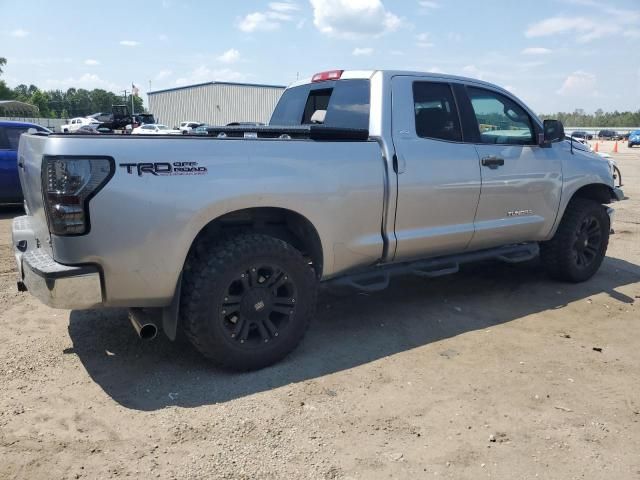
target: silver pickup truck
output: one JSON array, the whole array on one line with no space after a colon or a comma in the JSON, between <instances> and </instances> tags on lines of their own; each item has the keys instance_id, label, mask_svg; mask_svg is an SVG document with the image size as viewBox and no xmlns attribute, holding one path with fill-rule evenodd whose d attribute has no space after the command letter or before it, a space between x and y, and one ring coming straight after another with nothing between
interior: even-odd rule
<instances>
[{"instance_id":1,"label":"silver pickup truck","mask_svg":"<svg viewBox=\"0 0 640 480\"><path fill-rule=\"evenodd\" d=\"M205 136L90 136L30 133L21 138L18 159L27 215L14 219L13 243L20 276L18 286L55 308L127 307L140 337L154 337L159 324L172 340L179 328L200 352L222 366L243 370L264 367L282 358L299 344L313 315L319 282L370 290L385 288L394 274L409 273L432 277L456 272L461 263L487 259L517 262L540 256L551 277L570 282L586 281L598 270L607 248L613 210L605 206L624 197L614 185L610 163L566 140L560 121L542 121L509 91L481 81L447 75L397 71L325 71L289 87L283 94L267 126L208 127Z\"/></svg>"}]
</instances>

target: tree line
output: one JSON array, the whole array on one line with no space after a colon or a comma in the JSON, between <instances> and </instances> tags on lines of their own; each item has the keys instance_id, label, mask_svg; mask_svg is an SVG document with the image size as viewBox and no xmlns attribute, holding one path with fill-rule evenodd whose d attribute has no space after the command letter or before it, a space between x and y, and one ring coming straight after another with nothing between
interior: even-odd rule
<instances>
[{"instance_id":1,"label":"tree line","mask_svg":"<svg viewBox=\"0 0 640 480\"><path fill-rule=\"evenodd\" d=\"M595 114L587 114L581 109L576 109L573 113L561 112L554 114L546 114L540 115L540 119L559 119L565 126L574 127L618 127L635 128L640 127L640 110L633 112L629 111L621 112L617 111L611 112L605 112L601 109L596 110Z\"/></svg>"},{"instance_id":2,"label":"tree line","mask_svg":"<svg viewBox=\"0 0 640 480\"><path fill-rule=\"evenodd\" d=\"M101 89L95 89L91 90L70 88L65 91L58 89L45 91L40 89L35 85L20 84L14 88L8 87L4 81L0 79L0 100L14 100L27 103L39 107L40 117L53 118L69 118L88 115L99 112L110 112L113 105L125 104L131 107L131 97L121 95ZM145 112L142 98L135 96L133 98L135 112ZM2 67L6 65L6 59L0 56L0 74L4 73ZM3 107L0 106L0 116L10 113L2 111Z\"/></svg>"}]
</instances>

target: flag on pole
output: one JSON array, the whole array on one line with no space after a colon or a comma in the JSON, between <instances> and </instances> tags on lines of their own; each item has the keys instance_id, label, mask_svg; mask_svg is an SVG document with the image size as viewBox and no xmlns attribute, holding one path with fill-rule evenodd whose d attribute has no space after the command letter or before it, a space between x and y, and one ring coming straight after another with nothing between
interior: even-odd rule
<instances>
[{"instance_id":1,"label":"flag on pole","mask_svg":"<svg viewBox=\"0 0 640 480\"><path fill-rule=\"evenodd\" d=\"M132 81L132 95L137 96L135 97L139 96L139 89Z\"/></svg>"}]
</instances>

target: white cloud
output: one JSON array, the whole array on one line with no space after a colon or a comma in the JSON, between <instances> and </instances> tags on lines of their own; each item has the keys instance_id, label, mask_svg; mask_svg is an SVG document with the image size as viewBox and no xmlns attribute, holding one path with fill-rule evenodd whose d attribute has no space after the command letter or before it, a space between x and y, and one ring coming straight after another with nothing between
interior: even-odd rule
<instances>
[{"instance_id":1,"label":"white cloud","mask_svg":"<svg viewBox=\"0 0 640 480\"><path fill-rule=\"evenodd\" d=\"M14 37L21 38L28 36L31 33L21 28L18 28L9 33L11 34L10 35Z\"/></svg>"},{"instance_id":2,"label":"white cloud","mask_svg":"<svg viewBox=\"0 0 640 480\"><path fill-rule=\"evenodd\" d=\"M444 71L443 70L436 66L433 66L429 68L428 67L427 72L434 73L444 73Z\"/></svg>"},{"instance_id":3,"label":"white cloud","mask_svg":"<svg viewBox=\"0 0 640 480\"><path fill-rule=\"evenodd\" d=\"M138 41L128 40L122 40L118 43L123 46L132 47L138 46L140 44Z\"/></svg>"},{"instance_id":4,"label":"white cloud","mask_svg":"<svg viewBox=\"0 0 640 480\"><path fill-rule=\"evenodd\" d=\"M249 33L256 31L272 31L277 29L280 27L280 23L271 14L276 12L254 12L248 14L238 22L238 27L241 31Z\"/></svg>"},{"instance_id":5,"label":"white cloud","mask_svg":"<svg viewBox=\"0 0 640 480\"><path fill-rule=\"evenodd\" d=\"M377 37L389 32L397 30L402 22L400 18L386 9L380 0L311 0L314 16L314 24L319 31L329 36L343 38Z\"/></svg>"},{"instance_id":6,"label":"white cloud","mask_svg":"<svg viewBox=\"0 0 640 480\"><path fill-rule=\"evenodd\" d=\"M374 52L373 48L368 47L360 48L356 47L352 52L352 56L369 56Z\"/></svg>"},{"instance_id":7,"label":"white cloud","mask_svg":"<svg viewBox=\"0 0 640 480\"><path fill-rule=\"evenodd\" d=\"M217 58L220 62L225 63L233 63L239 60L240 56L240 52L238 50L231 48L223 53L219 56Z\"/></svg>"},{"instance_id":8,"label":"white cloud","mask_svg":"<svg viewBox=\"0 0 640 480\"><path fill-rule=\"evenodd\" d=\"M287 12L298 11L300 7L296 4L291 2L269 2L269 8L274 11L281 12Z\"/></svg>"},{"instance_id":9,"label":"white cloud","mask_svg":"<svg viewBox=\"0 0 640 480\"><path fill-rule=\"evenodd\" d=\"M170 76L173 72L170 70L162 70L156 74L155 79L157 81L164 79Z\"/></svg>"},{"instance_id":10,"label":"white cloud","mask_svg":"<svg viewBox=\"0 0 640 480\"><path fill-rule=\"evenodd\" d=\"M227 68L219 69L210 69L205 65L201 65L195 69L187 76L176 79L175 84L180 86L184 85L208 82L213 81L246 81L246 75L236 71Z\"/></svg>"},{"instance_id":11,"label":"white cloud","mask_svg":"<svg viewBox=\"0 0 640 480\"><path fill-rule=\"evenodd\" d=\"M627 37L628 38L636 39L640 38L640 29L629 29L631 30L626 30L622 32L623 36Z\"/></svg>"},{"instance_id":12,"label":"white cloud","mask_svg":"<svg viewBox=\"0 0 640 480\"><path fill-rule=\"evenodd\" d=\"M85 65L91 66L95 66L100 64L101 63L97 60L93 59L86 59L84 62Z\"/></svg>"},{"instance_id":13,"label":"white cloud","mask_svg":"<svg viewBox=\"0 0 640 480\"><path fill-rule=\"evenodd\" d=\"M428 10L431 10L440 8L440 6L438 2L429 0L421 0L418 2L421 8Z\"/></svg>"},{"instance_id":14,"label":"white cloud","mask_svg":"<svg viewBox=\"0 0 640 480\"><path fill-rule=\"evenodd\" d=\"M422 33L417 35L416 34L417 45L418 47L425 48L433 47L434 45L433 43L429 41L431 36L427 33Z\"/></svg>"},{"instance_id":15,"label":"white cloud","mask_svg":"<svg viewBox=\"0 0 640 480\"><path fill-rule=\"evenodd\" d=\"M551 50L543 47L530 47L523 49L521 53L525 55L545 55L551 53Z\"/></svg>"},{"instance_id":16,"label":"white cloud","mask_svg":"<svg viewBox=\"0 0 640 480\"><path fill-rule=\"evenodd\" d=\"M538 22L529 26L525 33L525 37L532 38L550 36L560 34L574 34L579 42L583 43L598 39L604 36L621 32L619 26L601 19L596 21L585 17L570 17L556 16Z\"/></svg>"},{"instance_id":17,"label":"white cloud","mask_svg":"<svg viewBox=\"0 0 640 480\"><path fill-rule=\"evenodd\" d=\"M290 22L296 19L293 15L299 8L297 4L290 2L270 2L268 11L260 12L253 12L246 15L237 21L237 26L242 32L251 33L255 31L273 31L279 29L283 22Z\"/></svg>"},{"instance_id":18,"label":"white cloud","mask_svg":"<svg viewBox=\"0 0 640 480\"><path fill-rule=\"evenodd\" d=\"M565 79L562 86L557 91L558 94L565 96L597 96L596 83L596 76L590 73L582 71L575 71Z\"/></svg>"},{"instance_id":19,"label":"white cloud","mask_svg":"<svg viewBox=\"0 0 640 480\"><path fill-rule=\"evenodd\" d=\"M472 64L463 67L462 70L464 73L466 75L482 80L484 79L486 72L485 72L481 70L476 66Z\"/></svg>"},{"instance_id":20,"label":"white cloud","mask_svg":"<svg viewBox=\"0 0 640 480\"><path fill-rule=\"evenodd\" d=\"M89 90L97 88L115 92L119 91L122 87L112 82L103 79L96 74L90 73L85 73L78 78L70 77L61 80L53 79L48 79L44 81L47 88L54 89L81 88Z\"/></svg>"}]
</instances>

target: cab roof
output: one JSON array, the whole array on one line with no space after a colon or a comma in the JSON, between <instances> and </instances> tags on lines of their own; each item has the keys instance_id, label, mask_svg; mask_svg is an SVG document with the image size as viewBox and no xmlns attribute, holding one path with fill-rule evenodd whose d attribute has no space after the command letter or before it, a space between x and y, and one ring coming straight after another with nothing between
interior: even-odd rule
<instances>
[{"instance_id":1,"label":"cab roof","mask_svg":"<svg viewBox=\"0 0 640 480\"><path fill-rule=\"evenodd\" d=\"M395 76L418 76L424 78L429 78L434 80L462 82L467 83L472 83L502 90L504 91L505 89L497 85L488 82L473 78L448 74L432 72L427 72L404 70L343 70L339 80L352 79L371 79L375 74L380 73L387 78ZM297 81L288 86L289 88L312 83L313 76Z\"/></svg>"}]
</instances>

